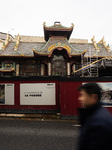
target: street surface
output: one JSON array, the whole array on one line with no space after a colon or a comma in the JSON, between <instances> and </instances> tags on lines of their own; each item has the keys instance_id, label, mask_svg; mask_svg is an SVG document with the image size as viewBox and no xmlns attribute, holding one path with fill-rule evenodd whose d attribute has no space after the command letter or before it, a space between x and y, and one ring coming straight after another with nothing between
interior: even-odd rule
<instances>
[{"instance_id":1,"label":"street surface","mask_svg":"<svg viewBox=\"0 0 112 150\"><path fill-rule=\"evenodd\" d=\"M0 150L76 150L77 142L78 140L79 128L80 127L76 126L76 123L72 121L55 121L57 120L51 121L46 121L40 120L42 121L31 119L15 119L7 118L9 119L1 118L0 119Z\"/></svg>"}]
</instances>

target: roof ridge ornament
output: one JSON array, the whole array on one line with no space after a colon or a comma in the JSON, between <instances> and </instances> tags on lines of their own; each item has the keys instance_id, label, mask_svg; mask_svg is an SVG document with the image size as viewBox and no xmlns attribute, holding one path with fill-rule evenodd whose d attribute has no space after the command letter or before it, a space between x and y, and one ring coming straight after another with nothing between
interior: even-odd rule
<instances>
[{"instance_id":1,"label":"roof ridge ornament","mask_svg":"<svg viewBox=\"0 0 112 150\"><path fill-rule=\"evenodd\" d=\"M91 37L91 40L95 49L98 51L100 51L99 45L97 44L95 40L95 36L94 35L92 39Z\"/></svg>"},{"instance_id":2,"label":"roof ridge ornament","mask_svg":"<svg viewBox=\"0 0 112 150\"><path fill-rule=\"evenodd\" d=\"M61 22L60 21L56 21L55 20L54 25L59 26L61 25Z\"/></svg>"},{"instance_id":3,"label":"roof ridge ornament","mask_svg":"<svg viewBox=\"0 0 112 150\"><path fill-rule=\"evenodd\" d=\"M105 49L109 52L110 52L110 48L109 44L107 45L106 46L106 41L104 39L104 35L103 38L98 42L101 43L101 41Z\"/></svg>"},{"instance_id":4,"label":"roof ridge ornament","mask_svg":"<svg viewBox=\"0 0 112 150\"><path fill-rule=\"evenodd\" d=\"M11 40L11 39L8 33L7 34L7 38L6 38L4 42L3 40L2 50L4 50L8 45Z\"/></svg>"},{"instance_id":5,"label":"roof ridge ornament","mask_svg":"<svg viewBox=\"0 0 112 150\"><path fill-rule=\"evenodd\" d=\"M46 22L43 23L43 26L47 28L54 28L55 27L62 28L62 27L66 29L70 29L74 27L75 26L74 23L71 23L71 27L66 27L62 25L60 21L56 21L55 20L54 25L50 26L46 26Z\"/></svg>"},{"instance_id":6,"label":"roof ridge ornament","mask_svg":"<svg viewBox=\"0 0 112 150\"><path fill-rule=\"evenodd\" d=\"M20 42L20 38L21 39L19 34L18 33L17 39L15 43L14 50L17 50L19 46Z\"/></svg>"},{"instance_id":7,"label":"roof ridge ornament","mask_svg":"<svg viewBox=\"0 0 112 150\"><path fill-rule=\"evenodd\" d=\"M71 23L72 27L76 26L74 24L74 23Z\"/></svg>"},{"instance_id":8,"label":"roof ridge ornament","mask_svg":"<svg viewBox=\"0 0 112 150\"><path fill-rule=\"evenodd\" d=\"M44 21L43 26L46 26L46 22L45 23Z\"/></svg>"}]
</instances>

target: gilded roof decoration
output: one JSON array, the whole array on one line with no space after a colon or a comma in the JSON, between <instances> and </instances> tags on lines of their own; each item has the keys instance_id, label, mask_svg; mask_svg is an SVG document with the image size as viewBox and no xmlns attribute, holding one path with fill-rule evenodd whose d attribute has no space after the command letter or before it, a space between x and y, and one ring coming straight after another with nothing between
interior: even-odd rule
<instances>
[{"instance_id":1,"label":"gilded roof decoration","mask_svg":"<svg viewBox=\"0 0 112 150\"><path fill-rule=\"evenodd\" d=\"M100 49L99 50L99 45L97 44L95 40L95 36L92 36L94 37L90 40L93 42L93 47L94 45L95 49L99 51Z\"/></svg>"},{"instance_id":2,"label":"gilded roof decoration","mask_svg":"<svg viewBox=\"0 0 112 150\"><path fill-rule=\"evenodd\" d=\"M105 49L109 52L110 52L110 48L108 43L108 45L106 45L106 41L104 39L104 35L103 38L98 42L101 43L102 43Z\"/></svg>"},{"instance_id":3,"label":"gilded roof decoration","mask_svg":"<svg viewBox=\"0 0 112 150\"><path fill-rule=\"evenodd\" d=\"M43 23L43 26L48 29L70 29L74 27L74 25L75 24L71 23L71 27L68 27L62 26L60 22L58 21L57 21L53 23L55 24L53 25L48 27L46 26L46 22Z\"/></svg>"},{"instance_id":4,"label":"gilded roof decoration","mask_svg":"<svg viewBox=\"0 0 112 150\"><path fill-rule=\"evenodd\" d=\"M20 42L20 35L18 33L17 39L15 43L14 50L17 50L19 46Z\"/></svg>"},{"instance_id":5,"label":"gilded roof decoration","mask_svg":"<svg viewBox=\"0 0 112 150\"><path fill-rule=\"evenodd\" d=\"M66 45L61 43L59 43L51 45L48 49L49 51L50 52L55 49L59 47L65 49L70 53L71 52L71 48L70 47Z\"/></svg>"},{"instance_id":6,"label":"gilded roof decoration","mask_svg":"<svg viewBox=\"0 0 112 150\"><path fill-rule=\"evenodd\" d=\"M7 36L7 37L5 41L3 41L2 50L4 50L8 45L11 40L10 36L9 35L8 33Z\"/></svg>"}]
</instances>

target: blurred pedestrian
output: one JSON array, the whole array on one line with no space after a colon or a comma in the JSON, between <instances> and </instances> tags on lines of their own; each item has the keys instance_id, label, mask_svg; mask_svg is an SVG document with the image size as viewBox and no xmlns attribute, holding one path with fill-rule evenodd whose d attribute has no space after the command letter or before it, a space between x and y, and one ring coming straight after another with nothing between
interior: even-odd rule
<instances>
[{"instance_id":1,"label":"blurred pedestrian","mask_svg":"<svg viewBox=\"0 0 112 150\"><path fill-rule=\"evenodd\" d=\"M83 85L79 87L79 95L78 99L80 102L83 108L79 108L79 113L81 125L81 131L80 135L79 144L78 150L112 150L112 116L108 110L106 108L102 107L102 105L100 101L101 97L101 89L98 84L94 83L86 83L88 84L83 84Z\"/></svg>"}]
</instances>

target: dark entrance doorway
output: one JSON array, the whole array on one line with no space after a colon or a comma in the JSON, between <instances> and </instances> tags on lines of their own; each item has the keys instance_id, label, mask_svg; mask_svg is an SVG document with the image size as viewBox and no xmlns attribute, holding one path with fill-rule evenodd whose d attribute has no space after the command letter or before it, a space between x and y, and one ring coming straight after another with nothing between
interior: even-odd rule
<instances>
[{"instance_id":1,"label":"dark entrance doorway","mask_svg":"<svg viewBox=\"0 0 112 150\"><path fill-rule=\"evenodd\" d=\"M54 55L54 56L51 63L52 63L52 75L57 76L62 76L66 75L66 63L64 57L61 55Z\"/></svg>"}]
</instances>

